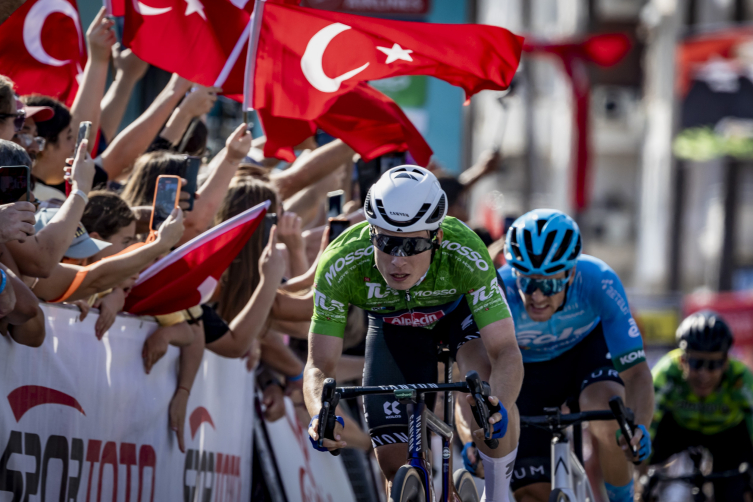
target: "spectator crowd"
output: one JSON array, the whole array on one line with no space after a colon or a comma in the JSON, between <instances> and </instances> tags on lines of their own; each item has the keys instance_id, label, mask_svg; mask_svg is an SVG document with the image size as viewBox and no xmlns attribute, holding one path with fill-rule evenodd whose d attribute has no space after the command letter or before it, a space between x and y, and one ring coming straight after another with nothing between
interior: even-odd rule
<instances>
[{"instance_id":1,"label":"spectator crowd","mask_svg":"<svg viewBox=\"0 0 753 502\"><path fill-rule=\"evenodd\" d=\"M0 205L0 332L20 344L38 348L45 340L45 321L40 302L75 304L84 319L94 307L100 313L92 336L102 339L123 309L128 295L144 268L216 225L268 200L278 223L265 235L260 226L222 277L210 301L185 311L156 317L160 327L143 343L144 370L148 374L172 345L180 348L179 380L169 406L169 428L175 432L183 452L187 401L205 349L227 358L245 358L249 371L255 371L268 421L284 416L284 396L291 397L302 424L310 422L302 398L302 377L313 305L312 286L318 257L328 243L327 192L340 189L345 193L341 216L354 223L362 220L362 191L358 182L359 156L341 140L318 141L314 136L297 147L298 157L291 165L263 156L264 137L253 138L245 123L239 124L216 155L208 159L206 118L222 89L199 86L175 74L141 116L123 128L122 123L133 90L148 69L148 64L117 44L112 22L102 10L87 31L88 59L77 94L70 108L52 97L40 95L16 96L12 80L0 75L0 166L27 166L31 173L31 198ZM152 236L149 228L157 178L161 175L183 175L187 156L202 158L194 202L182 191L180 204ZM467 189L498 166L499 153L489 151L459 178L444 174L438 164L431 165L448 197L449 215L468 221ZM360 379L363 367L364 312L350 306L344 356L337 371L337 382ZM371 439L356 423L346 428L344 440L352 447L371 450ZM74 151L80 123L92 122L91 138ZM502 247L487 240L494 257Z\"/></svg>"}]
</instances>

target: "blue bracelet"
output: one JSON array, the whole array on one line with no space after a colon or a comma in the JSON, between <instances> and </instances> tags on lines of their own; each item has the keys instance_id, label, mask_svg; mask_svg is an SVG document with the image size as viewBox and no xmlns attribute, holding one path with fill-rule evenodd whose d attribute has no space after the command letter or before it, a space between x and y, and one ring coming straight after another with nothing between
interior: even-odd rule
<instances>
[{"instance_id":1,"label":"blue bracelet","mask_svg":"<svg viewBox=\"0 0 753 502\"><path fill-rule=\"evenodd\" d=\"M0 276L3 278L0 282L0 294L3 292L6 287L7 281L7 276L5 272L0 267Z\"/></svg>"},{"instance_id":2,"label":"blue bracelet","mask_svg":"<svg viewBox=\"0 0 753 502\"><path fill-rule=\"evenodd\" d=\"M304 371L302 371L298 376L292 377L287 377L286 380L290 382L293 382L298 381L302 379L304 375Z\"/></svg>"}]
</instances>

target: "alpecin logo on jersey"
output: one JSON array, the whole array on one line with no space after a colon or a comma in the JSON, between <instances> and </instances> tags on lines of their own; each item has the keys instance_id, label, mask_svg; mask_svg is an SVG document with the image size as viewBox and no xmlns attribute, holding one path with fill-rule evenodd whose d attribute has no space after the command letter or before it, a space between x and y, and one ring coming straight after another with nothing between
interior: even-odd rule
<instances>
[{"instance_id":1,"label":"alpecin logo on jersey","mask_svg":"<svg viewBox=\"0 0 753 502\"><path fill-rule=\"evenodd\" d=\"M418 312L410 313L411 312L404 313L398 316L384 317L383 321L391 324L405 326L423 327L428 326L436 322L445 315L443 310L427 313Z\"/></svg>"}]
</instances>

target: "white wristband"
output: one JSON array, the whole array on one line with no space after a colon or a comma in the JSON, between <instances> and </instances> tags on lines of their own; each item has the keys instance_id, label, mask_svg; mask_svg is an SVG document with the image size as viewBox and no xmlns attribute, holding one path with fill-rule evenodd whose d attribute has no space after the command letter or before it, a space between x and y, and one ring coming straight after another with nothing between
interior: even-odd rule
<instances>
[{"instance_id":1,"label":"white wristband","mask_svg":"<svg viewBox=\"0 0 753 502\"><path fill-rule=\"evenodd\" d=\"M89 200L87 195L81 189L78 189L71 191L70 195L73 196L73 195L77 195L82 198L85 204L88 204Z\"/></svg>"}]
</instances>

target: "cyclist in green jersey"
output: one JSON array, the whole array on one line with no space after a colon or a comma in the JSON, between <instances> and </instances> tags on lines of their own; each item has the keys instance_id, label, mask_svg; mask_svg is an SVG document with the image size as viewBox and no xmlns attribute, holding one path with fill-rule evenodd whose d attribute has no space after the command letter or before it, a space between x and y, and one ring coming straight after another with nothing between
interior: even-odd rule
<instances>
[{"instance_id":1,"label":"cyclist in green jersey","mask_svg":"<svg viewBox=\"0 0 753 502\"><path fill-rule=\"evenodd\" d=\"M664 356L652 370L655 390L655 415L650 431L654 447L651 464L661 464L671 456L694 446L706 447L713 456L713 470L717 472L735 470L743 462L753 463L753 375L743 363L727 356L733 340L732 332L719 314L708 310L689 315L681 324L676 335L680 347ZM715 500L734 501L742 500L746 486L743 478L732 478L714 482Z\"/></svg>"},{"instance_id":2,"label":"cyclist in green jersey","mask_svg":"<svg viewBox=\"0 0 753 502\"><path fill-rule=\"evenodd\" d=\"M313 445L316 438L322 385L326 378L335 376L335 367L340 356L348 303L368 311L369 316L363 385L403 385L437 383L437 347L439 343L447 344L462 374L475 369L492 387L491 404L500 407L490 419L500 446L492 451L479 440L480 453L486 472L486 501L508 501L509 483L517 450L519 423L515 402L522 382L522 358L514 335L514 326L491 259L482 241L464 223L447 216L447 199L435 176L424 168L407 165L390 169L369 189L364 206L367 222L355 225L330 244L319 263L315 280L315 305L309 337L309 356L304 375L304 395L309 412L314 417L309 429ZM404 406L389 396L367 396L364 401L365 415L381 469L390 482L407 457L408 415ZM347 446L339 438L342 425L335 425L335 440L324 440L325 447L332 449ZM463 409L468 424L472 422L470 407L471 399ZM426 403L433 406L433 393Z\"/></svg>"}]
</instances>

